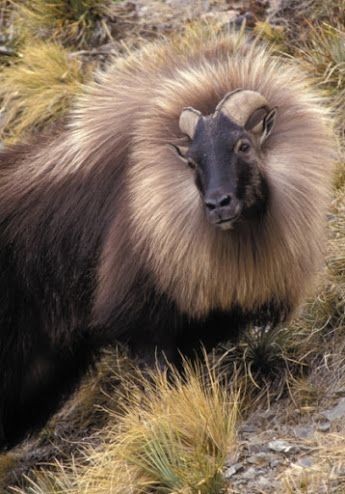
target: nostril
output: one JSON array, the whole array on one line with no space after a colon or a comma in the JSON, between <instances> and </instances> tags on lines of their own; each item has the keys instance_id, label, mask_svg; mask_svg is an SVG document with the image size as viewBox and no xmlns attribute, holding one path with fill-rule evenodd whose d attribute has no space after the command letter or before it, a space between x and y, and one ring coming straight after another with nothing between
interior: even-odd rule
<instances>
[{"instance_id":1,"label":"nostril","mask_svg":"<svg viewBox=\"0 0 345 494\"><path fill-rule=\"evenodd\" d=\"M211 210L214 210L217 206L217 202L215 201L210 200L206 200L205 203L206 207Z\"/></svg>"},{"instance_id":2,"label":"nostril","mask_svg":"<svg viewBox=\"0 0 345 494\"><path fill-rule=\"evenodd\" d=\"M221 207L229 205L231 201L231 197L228 195L224 195L219 201L219 206L221 206Z\"/></svg>"},{"instance_id":3,"label":"nostril","mask_svg":"<svg viewBox=\"0 0 345 494\"><path fill-rule=\"evenodd\" d=\"M224 207L230 204L232 199L230 194L225 194L220 196L212 198L209 197L205 200L205 204L208 209L211 210Z\"/></svg>"}]
</instances>

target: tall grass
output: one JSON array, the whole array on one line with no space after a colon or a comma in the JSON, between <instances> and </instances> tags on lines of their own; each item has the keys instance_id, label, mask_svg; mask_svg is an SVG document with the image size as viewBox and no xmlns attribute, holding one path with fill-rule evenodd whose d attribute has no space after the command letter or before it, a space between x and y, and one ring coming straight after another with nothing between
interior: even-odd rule
<instances>
[{"instance_id":1,"label":"tall grass","mask_svg":"<svg viewBox=\"0 0 345 494\"><path fill-rule=\"evenodd\" d=\"M86 79L80 60L75 57L70 57L67 51L56 43L35 42L23 49L21 59L0 71L0 100L2 105L3 119L1 123L0 138L12 142L24 137L32 129L38 130L53 120L61 117L69 106L74 95L80 91L82 84Z\"/></svg>"},{"instance_id":2,"label":"tall grass","mask_svg":"<svg viewBox=\"0 0 345 494\"><path fill-rule=\"evenodd\" d=\"M102 447L85 447L85 464L80 466L71 463L69 467L58 465L49 472L38 472L25 492L35 494L69 493L74 494L125 494L135 493L148 494L154 492L162 494L220 494L227 483L222 474L228 457L236 445L236 426L239 409L239 389L231 389L225 385L224 376L208 364L206 371L200 366L196 368L186 365L184 379L173 372L156 372L149 375L140 375L127 382L122 398L123 406L122 413L114 415L110 425L102 433Z\"/></svg>"},{"instance_id":3,"label":"tall grass","mask_svg":"<svg viewBox=\"0 0 345 494\"><path fill-rule=\"evenodd\" d=\"M345 136L345 31L345 25L336 27L325 24L310 26L308 39L303 47L299 50L298 54L301 60L303 68L314 77L315 81L325 92L331 100L332 105L336 114L339 132L343 143Z\"/></svg>"},{"instance_id":4,"label":"tall grass","mask_svg":"<svg viewBox=\"0 0 345 494\"><path fill-rule=\"evenodd\" d=\"M28 0L15 2L16 10L16 18L15 25L18 30L22 29L22 34L41 38L47 38L60 41L73 46L85 47L91 41L96 39L95 31L105 31L101 37L102 39L107 36L107 30L102 17L109 13L109 9L111 4L111 0Z\"/></svg>"}]
</instances>

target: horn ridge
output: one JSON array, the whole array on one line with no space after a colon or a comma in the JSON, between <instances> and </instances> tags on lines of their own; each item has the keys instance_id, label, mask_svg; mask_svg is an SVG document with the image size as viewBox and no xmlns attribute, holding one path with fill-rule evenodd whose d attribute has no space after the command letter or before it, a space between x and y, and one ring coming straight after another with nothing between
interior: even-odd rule
<instances>
[{"instance_id":1,"label":"horn ridge","mask_svg":"<svg viewBox=\"0 0 345 494\"><path fill-rule=\"evenodd\" d=\"M237 124L243 127L252 113L258 108L268 106L268 103L266 99L261 93L251 90L237 89L225 95L216 108L216 113L221 111L229 118Z\"/></svg>"},{"instance_id":2,"label":"horn ridge","mask_svg":"<svg viewBox=\"0 0 345 494\"><path fill-rule=\"evenodd\" d=\"M217 105L214 114L214 116L221 111L222 106L225 104L228 99L236 93L243 90L242 88L238 88L225 94L225 95Z\"/></svg>"}]
</instances>

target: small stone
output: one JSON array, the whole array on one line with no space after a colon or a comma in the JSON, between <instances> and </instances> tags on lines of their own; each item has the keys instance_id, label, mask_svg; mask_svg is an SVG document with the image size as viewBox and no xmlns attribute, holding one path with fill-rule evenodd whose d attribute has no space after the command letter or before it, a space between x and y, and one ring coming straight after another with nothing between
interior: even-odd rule
<instances>
[{"instance_id":1,"label":"small stone","mask_svg":"<svg viewBox=\"0 0 345 494\"><path fill-rule=\"evenodd\" d=\"M226 469L224 473L224 477L227 479L231 477L237 473L237 472L243 468L243 464L241 463L237 463L230 466L230 467Z\"/></svg>"},{"instance_id":2,"label":"small stone","mask_svg":"<svg viewBox=\"0 0 345 494\"><path fill-rule=\"evenodd\" d=\"M276 413L270 409L268 409L262 413L262 417L266 420L269 421L273 421L276 417Z\"/></svg>"},{"instance_id":3,"label":"small stone","mask_svg":"<svg viewBox=\"0 0 345 494\"><path fill-rule=\"evenodd\" d=\"M321 413L321 415L330 421L331 421L345 417L345 397L341 399L340 400L336 406L332 408Z\"/></svg>"},{"instance_id":4,"label":"small stone","mask_svg":"<svg viewBox=\"0 0 345 494\"><path fill-rule=\"evenodd\" d=\"M275 440L268 443L268 448L272 450L273 451L280 453L285 453L290 454L295 453L299 451L299 448L295 445L293 445L283 440Z\"/></svg>"},{"instance_id":5,"label":"small stone","mask_svg":"<svg viewBox=\"0 0 345 494\"><path fill-rule=\"evenodd\" d=\"M257 480L257 485L262 489L264 489L268 491L272 486L272 481L263 476L260 476Z\"/></svg>"},{"instance_id":6,"label":"small stone","mask_svg":"<svg viewBox=\"0 0 345 494\"><path fill-rule=\"evenodd\" d=\"M256 19L254 14L252 12L248 11L243 14L238 15L235 21L235 25L237 26L241 26L243 22L245 22L247 27L254 27Z\"/></svg>"},{"instance_id":7,"label":"small stone","mask_svg":"<svg viewBox=\"0 0 345 494\"><path fill-rule=\"evenodd\" d=\"M338 477L345 477L345 467L342 465L340 465L335 467L333 472L332 473L332 477L338 479L340 478Z\"/></svg>"},{"instance_id":8,"label":"small stone","mask_svg":"<svg viewBox=\"0 0 345 494\"><path fill-rule=\"evenodd\" d=\"M247 458L247 462L252 464L259 465L269 464L272 460L272 454L263 452L259 452Z\"/></svg>"},{"instance_id":9,"label":"small stone","mask_svg":"<svg viewBox=\"0 0 345 494\"><path fill-rule=\"evenodd\" d=\"M247 480L251 480L257 477L257 476L260 471L260 473L262 472L253 467L249 467L242 475L242 479L243 478Z\"/></svg>"},{"instance_id":10,"label":"small stone","mask_svg":"<svg viewBox=\"0 0 345 494\"><path fill-rule=\"evenodd\" d=\"M329 431L331 427L331 423L327 420L327 421L320 422L317 426L317 430L320 432L327 432Z\"/></svg>"},{"instance_id":11,"label":"small stone","mask_svg":"<svg viewBox=\"0 0 345 494\"><path fill-rule=\"evenodd\" d=\"M270 462L270 466L271 468L275 468L282 464L281 460L277 459L275 459Z\"/></svg>"},{"instance_id":12,"label":"small stone","mask_svg":"<svg viewBox=\"0 0 345 494\"><path fill-rule=\"evenodd\" d=\"M294 434L299 438L304 439L308 439L312 437L314 430L313 426L309 425L305 426L296 426L294 429Z\"/></svg>"},{"instance_id":13,"label":"small stone","mask_svg":"<svg viewBox=\"0 0 345 494\"><path fill-rule=\"evenodd\" d=\"M205 20L218 22L219 24L224 25L234 22L237 18L238 14L238 12L234 10L227 10L229 11L221 12L208 12L201 15L201 18Z\"/></svg>"},{"instance_id":14,"label":"small stone","mask_svg":"<svg viewBox=\"0 0 345 494\"><path fill-rule=\"evenodd\" d=\"M306 457L299 458L295 465L297 465L303 468L308 468L312 467L313 463L314 463L312 458L309 456L304 456Z\"/></svg>"},{"instance_id":15,"label":"small stone","mask_svg":"<svg viewBox=\"0 0 345 494\"><path fill-rule=\"evenodd\" d=\"M241 426L240 431L242 433L255 433L257 431L257 427L251 424L245 424Z\"/></svg>"}]
</instances>

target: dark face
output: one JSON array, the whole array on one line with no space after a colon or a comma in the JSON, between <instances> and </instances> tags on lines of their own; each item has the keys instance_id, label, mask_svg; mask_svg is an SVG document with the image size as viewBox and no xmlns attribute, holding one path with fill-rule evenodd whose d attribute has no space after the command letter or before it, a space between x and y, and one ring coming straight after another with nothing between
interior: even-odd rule
<instances>
[{"instance_id":1,"label":"dark face","mask_svg":"<svg viewBox=\"0 0 345 494\"><path fill-rule=\"evenodd\" d=\"M201 195L207 217L210 223L223 230L231 229L240 220L261 214L264 210L267 198L267 188L266 183L257 166L258 158L258 145L248 131L236 124L221 112L214 117L202 117L198 120L193 137L186 150L178 150L180 155L194 171L196 185Z\"/></svg>"}]
</instances>

